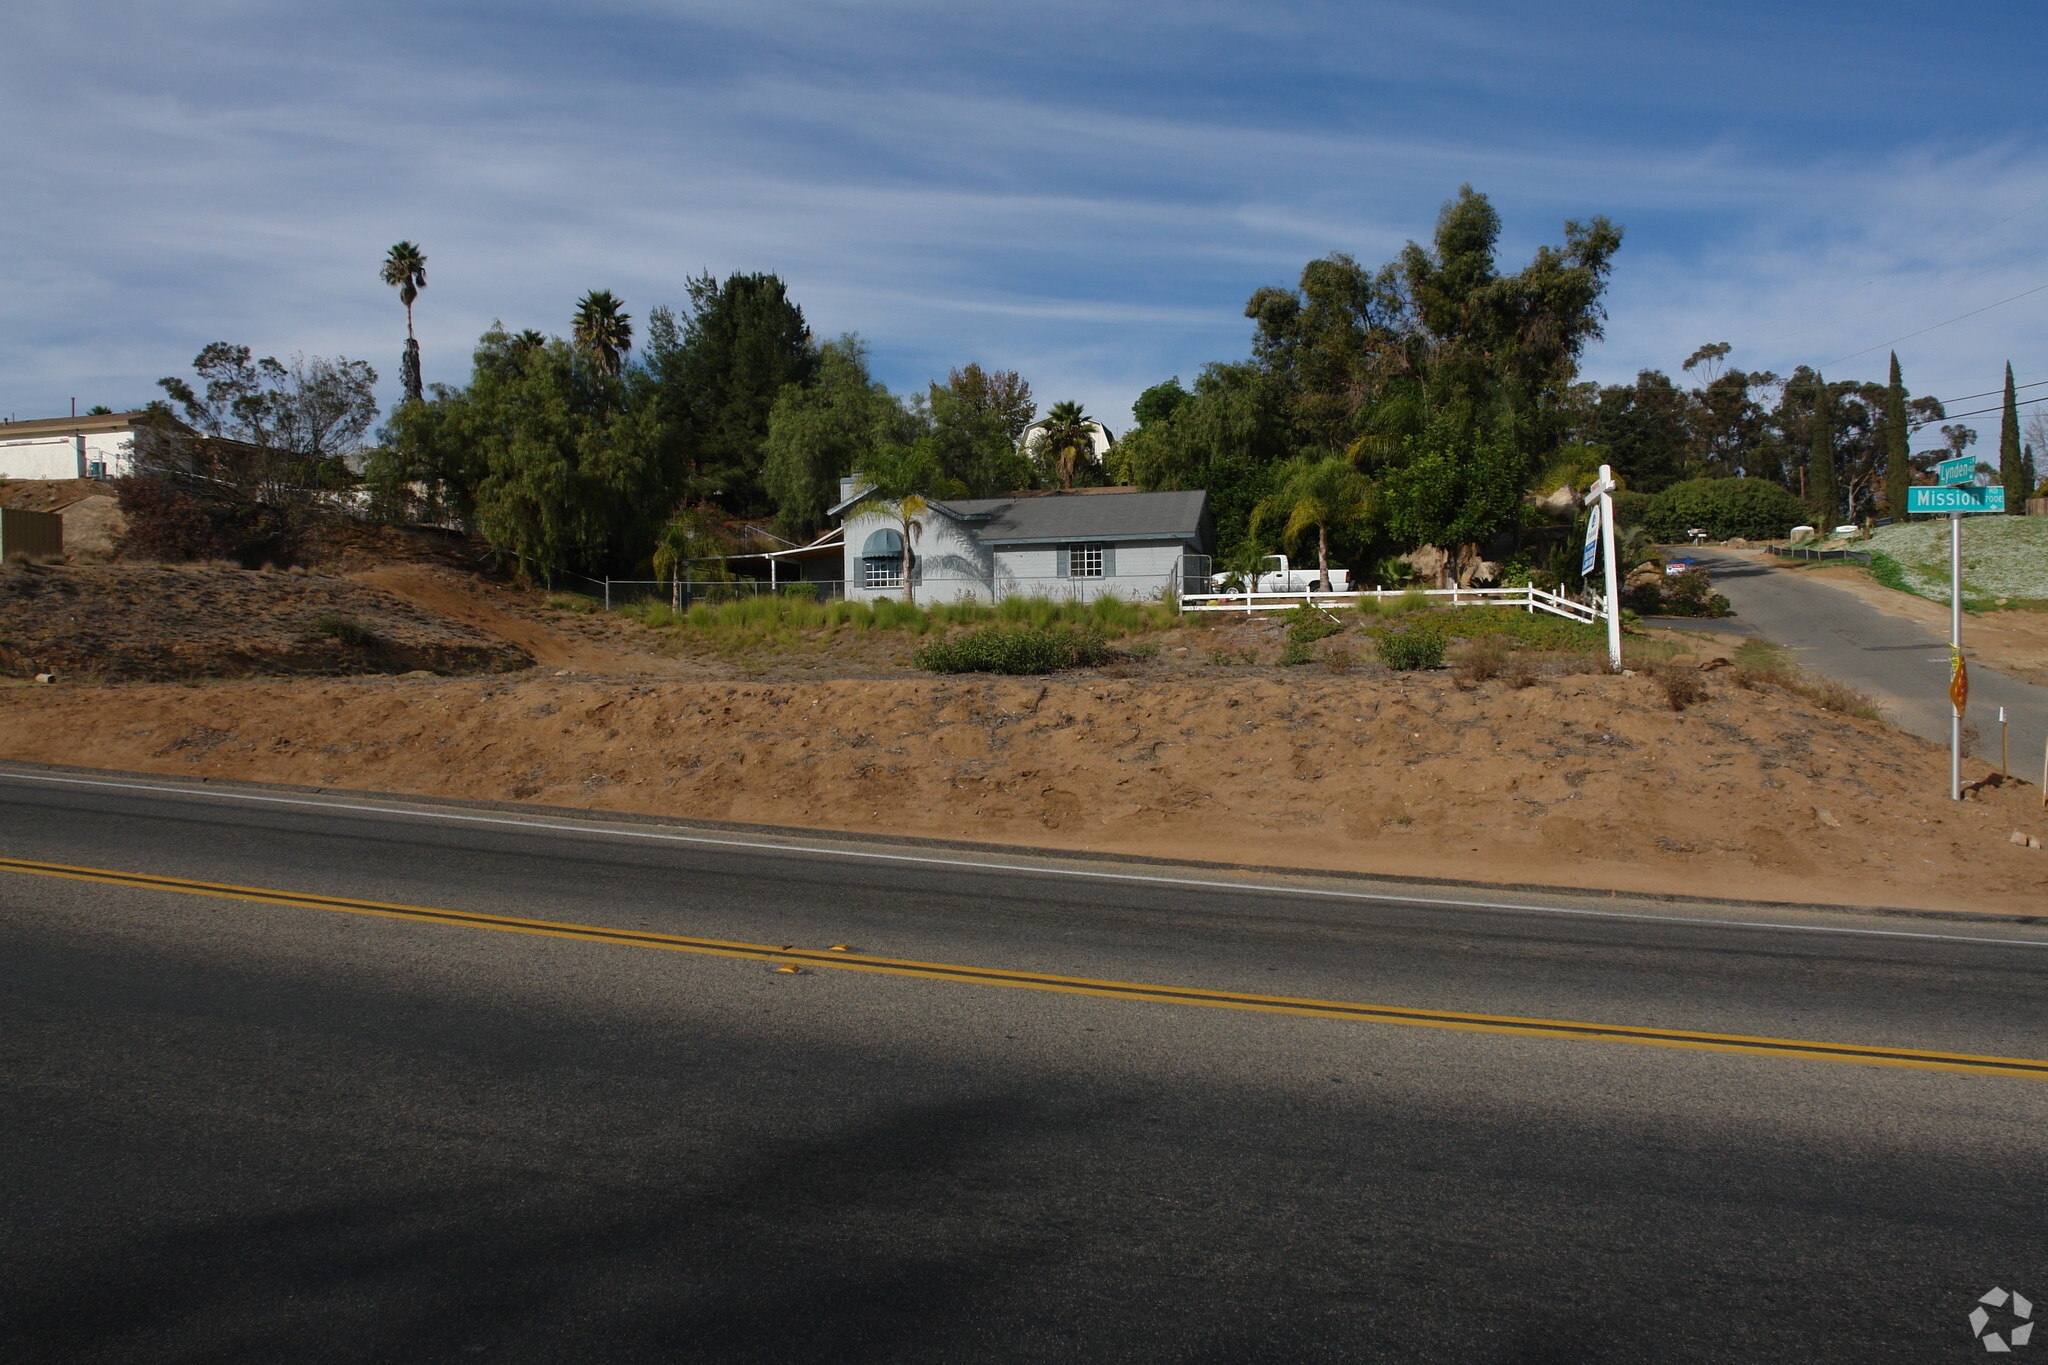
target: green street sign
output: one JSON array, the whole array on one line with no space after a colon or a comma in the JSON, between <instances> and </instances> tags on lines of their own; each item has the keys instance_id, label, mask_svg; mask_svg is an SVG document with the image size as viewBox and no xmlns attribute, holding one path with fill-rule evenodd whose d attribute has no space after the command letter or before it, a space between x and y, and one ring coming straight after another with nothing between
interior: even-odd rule
<instances>
[{"instance_id":1,"label":"green street sign","mask_svg":"<svg viewBox=\"0 0 2048 1365\"><path fill-rule=\"evenodd\" d=\"M1935 471L1938 484L1949 486L1968 484L1974 479L1976 470L1976 461L1974 457L1965 456L1940 462Z\"/></svg>"},{"instance_id":2,"label":"green street sign","mask_svg":"<svg viewBox=\"0 0 2048 1365\"><path fill-rule=\"evenodd\" d=\"M1969 486L1945 487L1916 486L1909 489L1908 513L2005 512L2005 489L2001 486L1980 488Z\"/></svg>"}]
</instances>

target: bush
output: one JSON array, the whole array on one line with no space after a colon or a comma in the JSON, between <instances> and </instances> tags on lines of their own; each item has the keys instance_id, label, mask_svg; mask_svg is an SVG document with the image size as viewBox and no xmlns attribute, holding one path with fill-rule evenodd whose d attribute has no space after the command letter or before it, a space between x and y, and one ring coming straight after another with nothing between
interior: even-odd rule
<instances>
[{"instance_id":1,"label":"bush","mask_svg":"<svg viewBox=\"0 0 2048 1365\"><path fill-rule=\"evenodd\" d=\"M303 535L305 515L238 497L202 484L181 486L159 478L136 476L114 480L114 491L128 526L119 548L123 558L166 561L231 560L245 568L290 562Z\"/></svg>"},{"instance_id":2,"label":"bush","mask_svg":"<svg viewBox=\"0 0 2048 1365\"><path fill-rule=\"evenodd\" d=\"M1305 645L1341 633L1344 626L1325 612L1305 604L1283 612L1281 619L1285 623L1290 641L1296 644Z\"/></svg>"},{"instance_id":3,"label":"bush","mask_svg":"<svg viewBox=\"0 0 2048 1365\"><path fill-rule=\"evenodd\" d=\"M1650 498L1643 510L1641 525L1656 539L1666 542L1682 541L1693 527L1703 529L1710 538L1774 539L1786 536L1792 526L1814 521L1812 510L1785 487L1767 480L1749 479L1698 479L1679 482Z\"/></svg>"},{"instance_id":4,"label":"bush","mask_svg":"<svg viewBox=\"0 0 2048 1365\"><path fill-rule=\"evenodd\" d=\"M1100 632L1092 627L1040 627L998 624L983 627L959 636L928 642L915 655L915 666L934 672L988 672L1014 675L1044 673L1075 667L1099 666L1109 661L1110 652Z\"/></svg>"},{"instance_id":5,"label":"bush","mask_svg":"<svg viewBox=\"0 0 2048 1365\"><path fill-rule=\"evenodd\" d=\"M1709 576L1704 568L1694 566L1674 575L1666 575L1657 580L1626 585L1623 594L1623 607L1640 615L1660 615L1686 617L1725 617L1732 613L1726 596L1711 591Z\"/></svg>"},{"instance_id":6,"label":"bush","mask_svg":"<svg viewBox=\"0 0 2048 1365\"><path fill-rule=\"evenodd\" d=\"M1313 663L1316 656L1313 646L1309 641L1294 640L1285 645L1276 662L1282 666L1297 666Z\"/></svg>"},{"instance_id":7,"label":"bush","mask_svg":"<svg viewBox=\"0 0 2048 1365\"><path fill-rule=\"evenodd\" d=\"M312 625L315 630L334 638L346 646L363 649L371 648L378 644L378 637L369 627L353 618L337 615L321 615L312 619Z\"/></svg>"},{"instance_id":8,"label":"bush","mask_svg":"<svg viewBox=\"0 0 2048 1365\"><path fill-rule=\"evenodd\" d=\"M1445 642L1442 635L1432 630L1412 628L1396 628L1383 633L1377 641L1377 651L1382 665L1398 671L1428 670L1442 667L1445 655Z\"/></svg>"},{"instance_id":9,"label":"bush","mask_svg":"<svg viewBox=\"0 0 2048 1365\"><path fill-rule=\"evenodd\" d=\"M1707 693L1698 668L1665 663L1654 666L1651 670L1652 676L1661 687L1672 710L1679 711L1706 699Z\"/></svg>"}]
</instances>

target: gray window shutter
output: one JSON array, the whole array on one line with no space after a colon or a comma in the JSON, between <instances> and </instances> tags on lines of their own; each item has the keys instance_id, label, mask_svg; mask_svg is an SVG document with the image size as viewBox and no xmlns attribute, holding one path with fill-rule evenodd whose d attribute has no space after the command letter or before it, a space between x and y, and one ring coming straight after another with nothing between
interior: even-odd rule
<instances>
[{"instance_id":1,"label":"gray window shutter","mask_svg":"<svg viewBox=\"0 0 2048 1365\"><path fill-rule=\"evenodd\" d=\"M1102 577L1107 578L1114 577L1116 573L1115 562L1115 545L1106 543L1102 546Z\"/></svg>"},{"instance_id":2,"label":"gray window shutter","mask_svg":"<svg viewBox=\"0 0 2048 1365\"><path fill-rule=\"evenodd\" d=\"M1064 578L1070 576L1071 547L1064 544L1055 545L1056 576Z\"/></svg>"}]
</instances>

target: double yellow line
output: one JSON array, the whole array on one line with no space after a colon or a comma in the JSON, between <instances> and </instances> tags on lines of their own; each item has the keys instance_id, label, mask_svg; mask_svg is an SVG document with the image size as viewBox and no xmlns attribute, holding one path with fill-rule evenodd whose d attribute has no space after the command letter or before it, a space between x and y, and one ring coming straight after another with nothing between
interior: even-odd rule
<instances>
[{"instance_id":1,"label":"double yellow line","mask_svg":"<svg viewBox=\"0 0 2048 1365\"><path fill-rule=\"evenodd\" d=\"M1121 999L1469 1031L1630 1043L1656 1046L2048 1079L2048 1060L1979 1055L1436 1010L1128 982L870 956L841 949L813 949L745 943L381 902L0 857L0 870L119 886L593 942L762 961L784 968L821 968L882 973L943 981L1091 995Z\"/></svg>"}]
</instances>

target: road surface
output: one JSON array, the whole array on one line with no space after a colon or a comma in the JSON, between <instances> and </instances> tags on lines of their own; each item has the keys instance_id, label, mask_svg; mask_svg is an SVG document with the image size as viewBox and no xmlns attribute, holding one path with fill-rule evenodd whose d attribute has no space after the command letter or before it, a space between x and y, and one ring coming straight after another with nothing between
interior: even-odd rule
<instances>
[{"instance_id":1,"label":"road surface","mask_svg":"<svg viewBox=\"0 0 2048 1365\"><path fill-rule=\"evenodd\" d=\"M1729 552L1688 550L1709 571L1715 589L1728 597L1737 619L1791 652L1794 661L1869 694L1901 729L1947 746L1950 736L1948 637L1913 621L1887 613L1826 582ZM2036 781L2048 732L2048 687L2026 683L1972 661L1969 671L1971 688L1966 720L1979 732L1973 752L1996 765L1998 758L1997 708L2007 707L2014 772ZM1966 653L1970 626L1967 615L1963 627Z\"/></svg>"},{"instance_id":2,"label":"road surface","mask_svg":"<svg viewBox=\"0 0 2048 1365\"><path fill-rule=\"evenodd\" d=\"M796 837L0 767L0 1150L0 1358L10 1362L265 1361L1924 1361L1981 1357L1967 1314L1994 1285L2047 1301L2048 925L1508 894Z\"/></svg>"}]
</instances>

